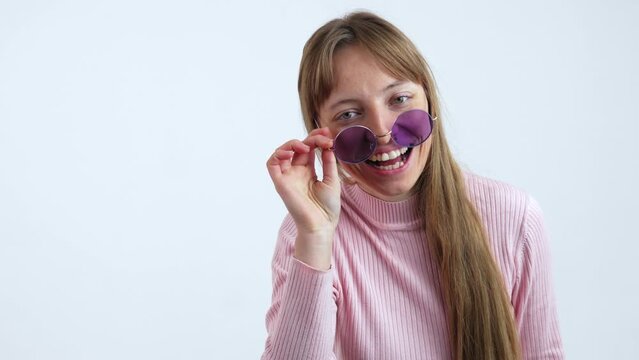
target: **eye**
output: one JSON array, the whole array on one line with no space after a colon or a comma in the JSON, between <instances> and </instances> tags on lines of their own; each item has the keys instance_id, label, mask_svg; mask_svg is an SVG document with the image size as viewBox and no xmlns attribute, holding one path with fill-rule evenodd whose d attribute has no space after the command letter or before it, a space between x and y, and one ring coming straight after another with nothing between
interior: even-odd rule
<instances>
[{"instance_id":1,"label":"eye","mask_svg":"<svg viewBox=\"0 0 639 360\"><path fill-rule=\"evenodd\" d=\"M347 111L342 113L336 118L339 120L350 120L354 118L357 114L357 112L353 111Z\"/></svg>"},{"instance_id":2,"label":"eye","mask_svg":"<svg viewBox=\"0 0 639 360\"><path fill-rule=\"evenodd\" d=\"M399 96L398 96L393 99L393 103L398 104L403 104L407 102L410 98L408 95L401 95Z\"/></svg>"}]
</instances>

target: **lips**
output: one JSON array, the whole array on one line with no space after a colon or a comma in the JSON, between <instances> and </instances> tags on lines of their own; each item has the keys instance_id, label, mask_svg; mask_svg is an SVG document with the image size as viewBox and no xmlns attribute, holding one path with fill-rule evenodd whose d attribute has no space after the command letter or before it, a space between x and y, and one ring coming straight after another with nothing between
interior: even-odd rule
<instances>
[{"instance_id":1,"label":"lips","mask_svg":"<svg viewBox=\"0 0 639 360\"><path fill-rule=\"evenodd\" d=\"M389 152L385 153L379 153L372 156L368 159L365 163L376 168L384 170L393 170L401 167L404 165L413 149L409 148L404 147L404 148L393 150Z\"/></svg>"},{"instance_id":2,"label":"lips","mask_svg":"<svg viewBox=\"0 0 639 360\"><path fill-rule=\"evenodd\" d=\"M387 161L395 159L401 155L406 153L408 150L407 146L400 149L396 149L389 152L378 153L372 156L367 160L369 160L377 162L383 161Z\"/></svg>"}]
</instances>

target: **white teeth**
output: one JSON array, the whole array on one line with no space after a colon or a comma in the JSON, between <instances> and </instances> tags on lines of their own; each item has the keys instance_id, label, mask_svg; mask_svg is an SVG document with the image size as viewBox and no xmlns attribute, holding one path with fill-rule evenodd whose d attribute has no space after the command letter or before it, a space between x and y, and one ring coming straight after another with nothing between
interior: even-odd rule
<instances>
[{"instance_id":1,"label":"white teeth","mask_svg":"<svg viewBox=\"0 0 639 360\"><path fill-rule=\"evenodd\" d=\"M387 153L382 153L374 155L369 158L369 160L374 161L385 161L392 160L396 158L405 153L409 149L406 147L403 148L391 151Z\"/></svg>"},{"instance_id":2,"label":"white teeth","mask_svg":"<svg viewBox=\"0 0 639 360\"><path fill-rule=\"evenodd\" d=\"M403 160L398 162L392 165L384 166L377 167L383 170L393 170L402 167L404 164Z\"/></svg>"}]
</instances>

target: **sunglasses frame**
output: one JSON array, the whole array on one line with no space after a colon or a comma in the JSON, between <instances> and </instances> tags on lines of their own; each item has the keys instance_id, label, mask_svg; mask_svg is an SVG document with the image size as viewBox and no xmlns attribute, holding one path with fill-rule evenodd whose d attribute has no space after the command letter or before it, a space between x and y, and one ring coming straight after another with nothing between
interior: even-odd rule
<instances>
[{"instance_id":1,"label":"sunglasses frame","mask_svg":"<svg viewBox=\"0 0 639 360\"><path fill-rule=\"evenodd\" d=\"M337 140L340 135L345 131L357 127L362 128L366 130L370 133L376 138L382 138L390 135L392 140L397 144L402 146L406 146L412 148L420 145L426 141L431 135L434 127L434 123L437 119L437 117L433 117L429 112L419 109L413 109L402 113L398 116L391 127L391 129L386 134L380 135L375 134L371 129L363 125L352 125L345 128L339 131L333 140ZM424 111L427 115L430 123L431 130L428 136L422 141L417 144L411 146L403 145L397 142L393 136L392 131L400 117L404 114L410 111L414 111L415 110ZM360 161L355 162L342 159L335 152L335 155L340 161L351 164L357 164L366 161L366 158ZM374 146L372 150L371 155L374 153L377 146L377 142L373 142ZM316 125L319 129L319 124L315 121ZM334 145L331 150L335 149ZM367 158L371 156L369 155Z\"/></svg>"}]
</instances>

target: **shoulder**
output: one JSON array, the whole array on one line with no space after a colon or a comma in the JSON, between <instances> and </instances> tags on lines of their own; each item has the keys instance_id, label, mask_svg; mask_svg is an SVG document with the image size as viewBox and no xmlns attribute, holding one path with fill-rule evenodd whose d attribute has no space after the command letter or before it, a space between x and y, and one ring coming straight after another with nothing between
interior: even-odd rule
<instances>
[{"instance_id":1,"label":"shoulder","mask_svg":"<svg viewBox=\"0 0 639 360\"><path fill-rule=\"evenodd\" d=\"M464 171L465 180L468 194L472 202L476 205L499 205L499 210L524 210L526 216L535 218L542 216L542 211L539 204L536 199L524 190L508 183L501 181L478 175L469 171Z\"/></svg>"},{"instance_id":2,"label":"shoulder","mask_svg":"<svg viewBox=\"0 0 639 360\"><path fill-rule=\"evenodd\" d=\"M485 227L495 259L504 273L506 282L511 288L521 276L522 269L531 252L543 256L547 251L547 237L543 219L543 214L538 202L524 190L505 182L481 176L465 170L464 174L469 198L474 205Z\"/></svg>"},{"instance_id":3,"label":"shoulder","mask_svg":"<svg viewBox=\"0 0 639 360\"><path fill-rule=\"evenodd\" d=\"M539 231L543 228L542 211L537 201L528 193L522 189L508 183L475 174L469 171L464 171L465 181L469 198L481 217L491 238L495 239L500 238L507 239L511 246L520 247L524 239L530 236L531 232Z\"/></svg>"},{"instance_id":4,"label":"shoulder","mask_svg":"<svg viewBox=\"0 0 639 360\"><path fill-rule=\"evenodd\" d=\"M464 171L464 176L468 194L471 201L477 205L482 205L488 203L501 205L502 206L513 207L525 206L530 196L524 190L505 182L478 175L469 171Z\"/></svg>"},{"instance_id":5,"label":"shoulder","mask_svg":"<svg viewBox=\"0 0 639 360\"><path fill-rule=\"evenodd\" d=\"M470 200L474 205L480 216L487 222L493 225L505 225L516 226L518 229L508 229L512 231L520 230L531 205L535 205L535 211L539 208L533 198L524 190L508 183L501 181L478 175L469 171L464 171L466 189Z\"/></svg>"}]
</instances>

